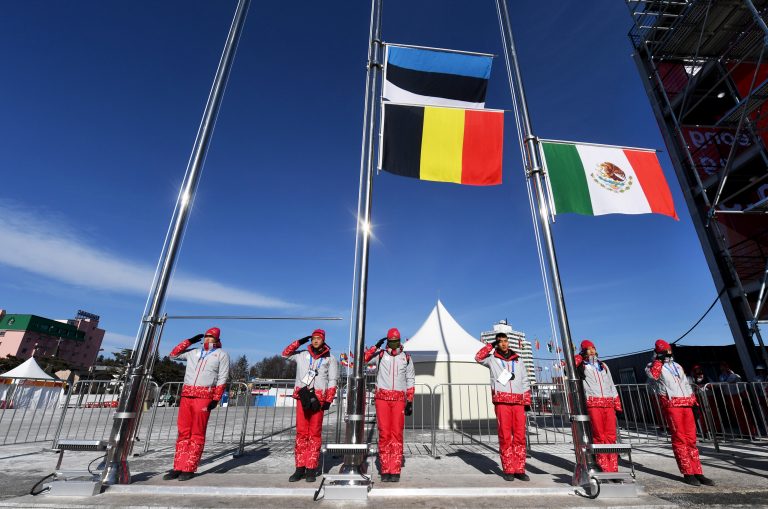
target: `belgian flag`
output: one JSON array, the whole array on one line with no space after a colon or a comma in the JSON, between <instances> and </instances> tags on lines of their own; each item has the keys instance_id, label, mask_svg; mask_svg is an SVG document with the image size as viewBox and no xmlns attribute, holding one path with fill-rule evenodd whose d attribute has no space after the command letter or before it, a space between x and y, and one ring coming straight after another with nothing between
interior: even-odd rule
<instances>
[{"instance_id":1,"label":"belgian flag","mask_svg":"<svg viewBox=\"0 0 768 509\"><path fill-rule=\"evenodd\" d=\"M380 151L380 169L398 175L426 180L483 186L502 184L503 111L466 109L384 103L383 113L382 144Z\"/></svg>"}]
</instances>

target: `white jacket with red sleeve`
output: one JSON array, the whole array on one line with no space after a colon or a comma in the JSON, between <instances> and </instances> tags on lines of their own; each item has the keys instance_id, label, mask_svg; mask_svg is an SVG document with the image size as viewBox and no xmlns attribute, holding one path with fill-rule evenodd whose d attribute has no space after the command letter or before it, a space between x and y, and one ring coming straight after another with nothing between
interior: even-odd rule
<instances>
[{"instance_id":1,"label":"white jacket with red sleeve","mask_svg":"<svg viewBox=\"0 0 768 509\"><path fill-rule=\"evenodd\" d=\"M413 401L415 389L415 369L409 354L404 352L402 346L396 349L386 348L379 351L375 345L365 351L364 361L366 364L373 360L377 367L377 375L375 399L394 401Z\"/></svg>"},{"instance_id":2,"label":"white jacket with red sleeve","mask_svg":"<svg viewBox=\"0 0 768 509\"><path fill-rule=\"evenodd\" d=\"M663 408L674 407L692 407L698 405L695 395L687 377L682 367L671 359L665 362L655 358L652 362L648 363L645 370L651 384L655 392L658 396Z\"/></svg>"},{"instance_id":3,"label":"white jacket with red sleeve","mask_svg":"<svg viewBox=\"0 0 768 509\"><path fill-rule=\"evenodd\" d=\"M189 349L192 344L188 338L179 344L170 352L170 359L186 361L186 366L181 397L210 398L216 401L220 400L224 392L229 374L230 364L230 359L228 354L220 348L214 348L208 351L201 348Z\"/></svg>"},{"instance_id":4,"label":"white jacket with red sleeve","mask_svg":"<svg viewBox=\"0 0 768 509\"><path fill-rule=\"evenodd\" d=\"M296 340L287 346L282 353L282 357L296 363L297 367L293 397L299 399L298 392L305 384L301 381L311 369L317 372L309 387L314 389L319 401L323 402L332 403L336 395L338 374L338 362L330 353L330 348L324 343L317 353L311 346L306 350L298 350L301 345L300 341Z\"/></svg>"},{"instance_id":5,"label":"white jacket with red sleeve","mask_svg":"<svg viewBox=\"0 0 768 509\"><path fill-rule=\"evenodd\" d=\"M597 407L608 408L613 408L617 411L622 412L621 401L611 375L609 368L604 362L597 360L593 362L586 361L581 355L576 355L574 358L577 371L583 374L583 382L587 406L593 408Z\"/></svg>"},{"instance_id":6,"label":"white jacket with red sleeve","mask_svg":"<svg viewBox=\"0 0 768 509\"><path fill-rule=\"evenodd\" d=\"M519 356L515 354L508 358L503 357L494 347L492 343L488 343L474 356L477 362L489 368L493 403L504 403L524 405L531 405L530 384L526 367ZM498 378L505 369L514 374L514 378L503 384L499 382Z\"/></svg>"}]
</instances>

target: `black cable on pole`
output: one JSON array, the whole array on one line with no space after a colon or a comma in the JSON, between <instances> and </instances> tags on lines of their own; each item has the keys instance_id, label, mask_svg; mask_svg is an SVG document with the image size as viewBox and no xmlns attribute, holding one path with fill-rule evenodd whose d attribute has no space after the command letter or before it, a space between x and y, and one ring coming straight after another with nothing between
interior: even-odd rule
<instances>
[{"instance_id":1,"label":"black cable on pole","mask_svg":"<svg viewBox=\"0 0 768 509\"><path fill-rule=\"evenodd\" d=\"M720 298L725 292L727 288L723 288L709 307L705 312L693 326L688 329L685 333L670 343L673 345L682 339L695 329L703 320L713 308ZM648 352L648 349L633 352L618 354L607 356L602 359L606 360L618 357Z\"/></svg>"},{"instance_id":2,"label":"black cable on pole","mask_svg":"<svg viewBox=\"0 0 768 509\"><path fill-rule=\"evenodd\" d=\"M682 339L691 332L694 328L698 326L713 308L725 291L726 291L727 287L724 287L720 292L704 314L701 317L692 327L681 336L675 340L671 344L673 345Z\"/></svg>"}]
</instances>

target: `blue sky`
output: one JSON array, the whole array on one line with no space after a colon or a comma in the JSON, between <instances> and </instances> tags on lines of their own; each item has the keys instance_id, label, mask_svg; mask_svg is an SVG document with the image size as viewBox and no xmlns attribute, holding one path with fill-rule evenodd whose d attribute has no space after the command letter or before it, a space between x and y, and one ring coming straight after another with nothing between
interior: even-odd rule
<instances>
[{"instance_id":1,"label":"blue sky","mask_svg":"<svg viewBox=\"0 0 768 509\"><path fill-rule=\"evenodd\" d=\"M105 350L131 346L201 115L236 1L80 2L7 2L0 18L0 47L4 48L0 94L0 308L64 319L83 309L99 314L108 333ZM213 325L220 325L225 348L252 361L279 352L290 340L325 325L330 345L339 352L346 348L349 330L369 2L252 2L166 307L171 315L339 316L341 322L175 322L168 325L160 350L166 354L177 341ZM367 330L370 343L395 325L407 336L414 334L439 298L467 331L476 336L500 318L544 343L550 334L529 209L512 116L507 115L503 186L480 188L425 182L384 174L375 178ZM649 348L657 337L676 339L698 319L717 295L667 154L660 154L681 220L658 216L558 216L554 231L573 339L592 338L604 355ZM513 24L535 131L539 137L665 148L632 58L627 33L631 19L622 1L510 1ZM387 0L384 5L383 34L385 41L495 53L487 107L511 108L494 2ZM684 344L725 344L733 342L719 304L686 340Z\"/></svg>"}]
</instances>

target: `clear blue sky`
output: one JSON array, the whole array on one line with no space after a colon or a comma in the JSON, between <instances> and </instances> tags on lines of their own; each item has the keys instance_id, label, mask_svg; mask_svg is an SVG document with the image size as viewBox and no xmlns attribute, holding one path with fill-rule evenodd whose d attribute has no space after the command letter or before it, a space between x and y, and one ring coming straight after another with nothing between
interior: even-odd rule
<instances>
[{"instance_id":1,"label":"clear blue sky","mask_svg":"<svg viewBox=\"0 0 768 509\"><path fill-rule=\"evenodd\" d=\"M0 308L64 319L81 308L101 315L108 350L132 345L179 186L236 1L50 1L6 2L0 21L0 46L3 50L0 105ZM336 353L346 348L349 330L369 2L256 2L252 4L210 150L166 309L171 314L323 315L344 317L344 321L324 324ZM500 318L544 343L550 334L513 118L507 116L503 186L483 188L424 182L383 174L375 178L368 317L369 344L395 325L408 337L417 330L439 297L466 330L476 336ZM649 348L658 336L672 340L691 327L717 295L666 153L660 155L681 220L658 216L559 216L554 232L574 340L593 338L604 355ZM513 24L535 130L540 137L665 148L633 61L627 35L631 19L622 1L510 1ZM489 108L511 107L494 2L386 0L382 33L386 41L496 53L487 102ZM252 361L278 352L290 341L323 324L296 322L173 323L168 325L160 352L167 353L176 341L219 324L225 348ZM733 342L719 304L684 343L724 344Z\"/></svg>"}]
</instances>

